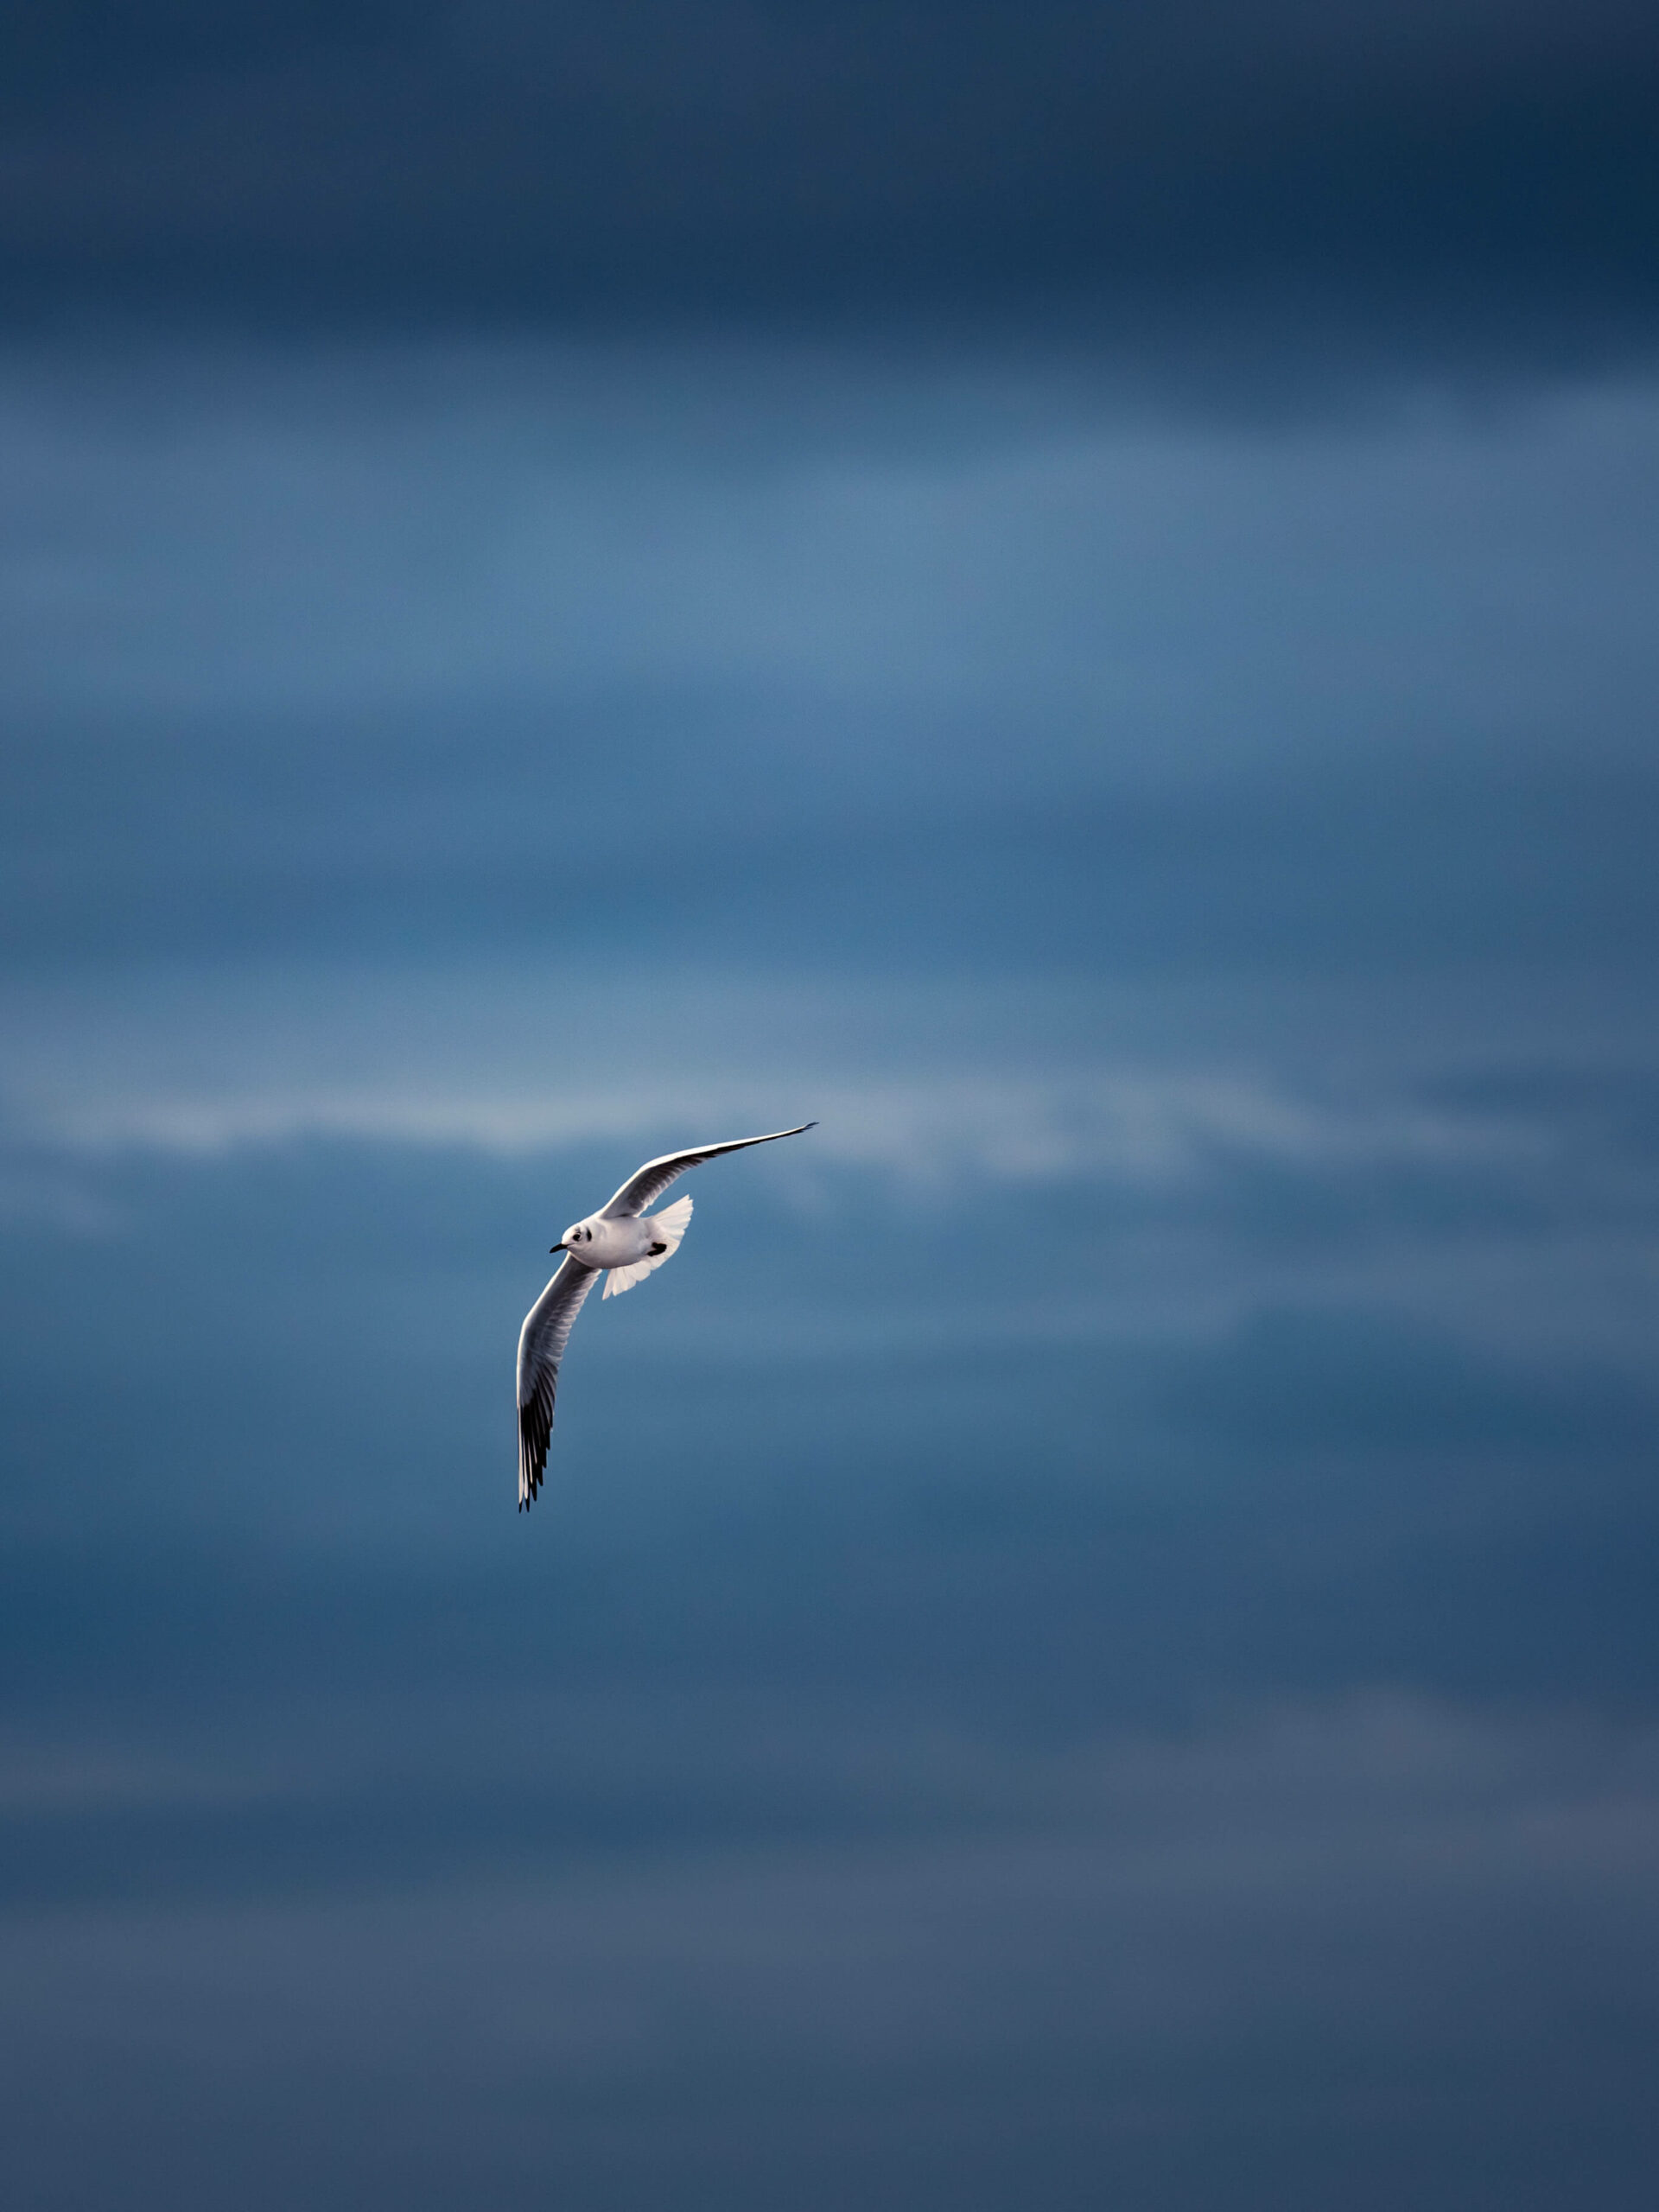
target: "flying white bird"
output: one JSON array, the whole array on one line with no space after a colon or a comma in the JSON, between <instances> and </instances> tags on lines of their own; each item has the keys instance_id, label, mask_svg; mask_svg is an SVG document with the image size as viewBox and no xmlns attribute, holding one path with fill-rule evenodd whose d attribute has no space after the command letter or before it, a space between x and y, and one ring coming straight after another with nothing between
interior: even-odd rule
<instances>
[{"instance_id":1,"label":"flying white bird","mask_svg":"<svg viewBox=\"0 0 1659 2212\"><path fill-rule=\"evenodd\" d=\"M799 1134L817 1125L811 1121L795 1128L684 1150L649 1160L625 1183L602 1209L569 1227L554 1249L567 1255L523 1322L518 1349L517 1376L519 1446L518 1506L526 1510L541 1486L550 1443L559 1365L577 1314L600 1273L606 1274L604 1297L620 1294L664 1263L678 1248L694 1206L689 1195L652 1217L644 1211L683 1173L715 1156Z\"/></svg>"}]
</instances>

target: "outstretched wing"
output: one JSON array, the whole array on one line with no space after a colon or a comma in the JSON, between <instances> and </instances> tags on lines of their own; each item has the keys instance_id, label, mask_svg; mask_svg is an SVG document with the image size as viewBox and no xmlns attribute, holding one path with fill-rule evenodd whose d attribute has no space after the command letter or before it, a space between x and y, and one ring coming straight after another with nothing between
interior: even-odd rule
<instances>
[{"instance_id":1,"label":"outstretched wing","mask_svg":"<svg viewBox=\"0 0 1659 2212\"><path fill-rule=\"evenodd\" d=\"M791 1128L754 1137L698 1147L649 1160L626 1182L602 1210L602 1218L632 1217L643 1212L681 1173L716 1156L802 1133L817 1125L814 1121Z\"/></svg>"},{"instance_id":2,"label":"outstretched wing","mask_svg":"<svg viewBox=\"0 0 1659 2212\"><path fill-rule=\"evenodd\" d=\"M559 1366L575 1319L601 1271L588 1268L568 1254L524 1320L518 1349L517 1371L519 1452L518 1506L525 1510L539 1491L549 1450Z\"/></svg>"}]
</instances>

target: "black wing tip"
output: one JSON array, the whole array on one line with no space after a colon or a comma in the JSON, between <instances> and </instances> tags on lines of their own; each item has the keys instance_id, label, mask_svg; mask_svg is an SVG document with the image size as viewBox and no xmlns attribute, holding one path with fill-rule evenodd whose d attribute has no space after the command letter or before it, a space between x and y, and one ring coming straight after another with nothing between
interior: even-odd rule
<instances>
[{"instance_id":1,"label":"black wing tip","mask_svg":"<svg viewBox=\"0 0 1659 2212\"><path fill-rule=\"evenodd\" d=\"M519 1487L518 1510L524 1511L533 1503L543 1484L550 1444L552 1418L550 1410L537 1397L519 1407Z\"/></svg>"}]
</instances>

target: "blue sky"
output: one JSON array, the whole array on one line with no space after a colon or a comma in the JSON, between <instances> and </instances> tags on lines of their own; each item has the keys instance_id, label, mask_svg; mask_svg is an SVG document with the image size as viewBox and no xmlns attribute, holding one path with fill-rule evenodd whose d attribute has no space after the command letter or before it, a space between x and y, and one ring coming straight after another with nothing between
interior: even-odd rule
<instances>
[{"instance_id":1,"label":"blue sky","mask_svg":"<svg viewBox=\"0 0 1659 2212\"><path fill-rule=\"evenodd\" d=\"M527 10L213 9L25 10L5 49L0 352L0 2108L29 2204L674 2207L1637 2208L1650 2193L1659 1801L1653 1333L1659 1306L1654 329L1649 26L1630 11L1180 10L1161 29L1111 11L636 10L603 31ZM651 1151L813 1117L810 1137L699 1171L685 1247L639 1294L584 1313L565 1365L547 1493L515 1515L511 1352L555 1236Z\"/></svg>"}]
</instances>

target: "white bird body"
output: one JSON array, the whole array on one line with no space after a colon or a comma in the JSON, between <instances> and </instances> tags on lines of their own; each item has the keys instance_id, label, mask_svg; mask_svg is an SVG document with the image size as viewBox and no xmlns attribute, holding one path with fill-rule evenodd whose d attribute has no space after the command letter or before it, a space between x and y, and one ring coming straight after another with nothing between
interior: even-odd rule
<instances>
[{"instance_id":1,"label":"white bird body","mask_svg":"<svg viewBox=\"0 0 1659 2212\"><path fill-rule=\"evenodd\" d=\"M550 1438L558 1369L576 1314L601 1273L606 1297L621 1294L664 1262L679 1247L693 1209L689 1195L652 1216L644 1211L680 1173L718 1154L790 1136L817 1126L810 1122L766 1135L696 1147L650 1160L625 1182L607 1205L567 1228L557 1247L566 1256L524 1320L518 1343L517 1382L519 1434L519 1508L525 1510L539 1491Z\"/></svg>"},{"instance_id":2,"label":"white bird body","mask_svg":"<svg viewBox=\"0 0 1659 2212\"><path fill-rule=\"evenodd\" d=\"M658 1262L677 1249L691 1212L693 1201L687 1196L657 1216L626 1216L608 1218L602 1213L588 1217L565 1231L560 1244L588 1268L607 1271L605 1295L613 1295L630 1287L641 1262Z\"/></svg>"}]
</instances>

